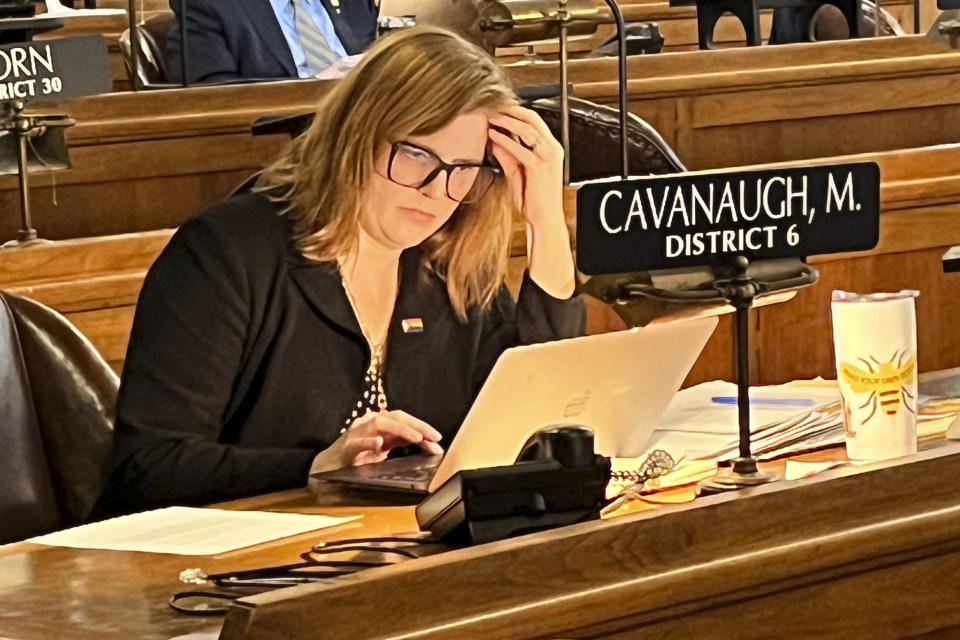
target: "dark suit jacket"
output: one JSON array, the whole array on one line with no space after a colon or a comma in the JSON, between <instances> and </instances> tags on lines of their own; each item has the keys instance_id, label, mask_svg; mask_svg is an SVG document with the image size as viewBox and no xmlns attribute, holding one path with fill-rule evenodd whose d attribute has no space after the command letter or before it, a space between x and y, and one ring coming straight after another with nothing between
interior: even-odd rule
<instances>
[{"instance_id":1,"label":"dark suit jacket","mask_svg":"<svg viewBox=\"0 0 960 640\"><path fill-rule=\"evenodd\" d=\"M768 44L785 44L812 41L810 35L810 23L818 7L780 7L774 9L770 35Z\"/></svg>"},{"instance_id":2,"label":"dark suit jacket","mask_svg":"<svg viewBox=\"0 0 960 640\"><path fill-rule=\"evenodd\" d=\"M268 0L187 0L187 45L190 82L217 82L244 79L297 78L297 69L278 21ZM341 0L338 14L328 0L321 0L348 55L360 54L374 41L377 32L378 6L371 0ZM170 82L181 82L180 53L181 49L179 23L173 22L163 57ZM174 13L179 11L179 0L169 0Z\"/></svg>"},{"instance_id":3,"label":"dark suit jacket","mask_svg":"<svg viewBox=\"0 0 960 640\"><path fill-rule=\"evenodd\" d=\"M335 267L303 258L292 244L288 218L278 216L276 206L262 195L245 194L216 205L181 227L148 273L138 303L119 394L111 476L99 510L103 514L175 503L199 504L304 485L314 454L332 444L362 395L369 353ZM472 311L466 323L456 317L441 279L423 267L417 249L402 253L400 288L389 330L384 381L390 409L402 409L432 424L449 444L499 354L510 346L578 335L585 330L585 312L581 299L558 300L543 292L526 274L516 304L504 286L489 309ZM402 319L422 317L423 333L403 333Z\"/></svg>"}]
</instances>

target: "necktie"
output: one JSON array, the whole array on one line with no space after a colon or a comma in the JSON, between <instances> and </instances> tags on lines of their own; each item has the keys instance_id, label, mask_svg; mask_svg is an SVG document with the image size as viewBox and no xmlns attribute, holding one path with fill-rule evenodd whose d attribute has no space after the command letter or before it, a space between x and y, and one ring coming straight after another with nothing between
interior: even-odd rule
<instances>
[{"instance_id":1,"label":"necktie","mask_svg":"<svg viewBox=\"0 0 960 640\"><path fill-rule=\"evenodd\" d=\"M306 60L307 67L311 74L317 74L331 65L334 61L335 57L323 35L305 9L303 0L292 0L294 12L296 29Z\"/></svg>"}]
</instances>

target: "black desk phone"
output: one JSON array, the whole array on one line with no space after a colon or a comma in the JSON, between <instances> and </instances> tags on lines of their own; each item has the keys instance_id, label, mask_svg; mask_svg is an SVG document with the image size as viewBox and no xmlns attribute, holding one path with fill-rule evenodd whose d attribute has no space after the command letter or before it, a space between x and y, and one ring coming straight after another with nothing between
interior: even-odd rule
<instances>
[{"instance_id":1,"label":"black desk phone","mask_svg":"<svg viewBox=\"0 0 960 640\"><path fill-rule=\"evenodd\" d=\"M599 512L605 504L605 488L610 477L610 459L595 453L593 431L579 426L561 426L540 431L529 438L513 465L460 471L416 507L416 516L421 530L430 531L435 538L456 544L478 544L532 532L599 518Z\"/></svg>"}]
</instances>

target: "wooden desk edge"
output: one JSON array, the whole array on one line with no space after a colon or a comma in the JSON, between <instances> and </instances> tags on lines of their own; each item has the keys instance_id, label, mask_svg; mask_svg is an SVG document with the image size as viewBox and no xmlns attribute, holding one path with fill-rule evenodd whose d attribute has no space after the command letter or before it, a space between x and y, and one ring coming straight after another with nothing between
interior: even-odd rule
<instances>
[{"instance_id":1,"label":"wooden desk edge","mask_svg":"<svg viewBox=\"0 0 960 640\"><path fill-rule=\"evenodd\" d=\"M293 637L321 618L301 615L305 610L322 611L325 628L332 633L360 634L355 619L366 619L368 634L351 637L381 637L388 627L369 620L372 603L391 599L390 632L406 638L452 638L483 633L488 638L537 637L602 623L620 616L651 616L689 601L718 602L736 591L773 589L784 581L796 584L875 566L883 556L896 563L918 555L954 552L960 545L960 506L952 469L960 458L960 443L943 443L910 458L878 463L868 468L841 468L795 483L782 482L617 519L583 524L422 559L417 563L373 570L331 586L308 585L244 599L227 616L222 639L265 637L255 632L268 627ZM789 526L791 509L812 519L807 530ZM883 506L863 504L862 495L868 487L884 497ZM655 543L668 544L660 532L669 528L678 540L671 549L658 549ZM443 602L442 594L461 595L480 589L485 599L451 597L456 603ZM432 603L429 616L410 610L417 599ZM534 618L542 634L519 633ZM575 600L581 615L561 610ZM734 575L719 568L726 563L743 571ZM912 486L918 496L903 492L904 482ZM909 544L897 542L905 531L911 535ZM851 488L860 487L860 496L851 495ZM524 572L536 572L537 580Z\"/></svg>"}]
</instances>

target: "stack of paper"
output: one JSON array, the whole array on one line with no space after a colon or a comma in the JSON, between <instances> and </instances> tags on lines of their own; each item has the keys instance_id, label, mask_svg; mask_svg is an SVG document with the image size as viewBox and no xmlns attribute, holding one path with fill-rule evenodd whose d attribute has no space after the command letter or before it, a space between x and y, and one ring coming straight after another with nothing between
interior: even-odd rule
<instances>
[{"instance_id":1,"label":"stack of paper","mask_svg":"<svg viewBox=\"0 0 960 640\"><path fill-rule=\"evenodd\" d=\"M751 387L751 452L762 461L845 444L839 391L836 382L818 379L773 386ZM734 400L737 390L734 383L715 381L701 384L678 392L666 411L648 443L647 449L663 448L676 458L728 460L739 456L738 409ZM943 433L944 418L954 415L960 408L960 402L954 399L922 398L918 415L918 435L923 437L934 431Z\"/></svg>"},{"instance_id":2,"label":"stack of paper","mask_svg":"<svg viewBox=\"0 0 960 640\"><path fill-rule=\"evenodd\" d=\"M751 425L751 451L761 461L769 460L793 454L793 455L844 443L844 431L839 401L800 413L789 418L761 425ZM723 461L739 456L739 437L718 450L706 455L706 457Z\"/></svg>"},{"instance_id":3,"label":"stack of paper","mask_svg":"<svg viewBox=\"0 0 960 640\"><path fill-rule=\"evenodd\" d=\"M774 386L754 387L750 388L751 406L751 426L754 454L769 459L784 449L810 445L814 448L843 442L843 432L839 409L839 392L836 383L816 380ZM737 394L736 384L714 380L680 391L670 404L648 443L648 448L662 448L677 457L725 460L737 456L738 440L738 411L735 399Z\"/></svg>"}]
</instances>

